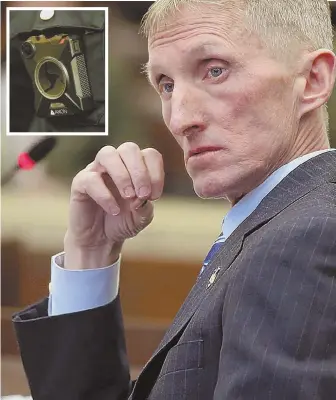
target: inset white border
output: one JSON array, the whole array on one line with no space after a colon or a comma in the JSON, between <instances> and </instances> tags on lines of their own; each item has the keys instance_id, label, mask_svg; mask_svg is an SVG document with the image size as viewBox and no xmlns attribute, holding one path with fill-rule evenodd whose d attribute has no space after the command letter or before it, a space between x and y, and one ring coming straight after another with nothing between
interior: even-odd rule
<instances>
[{"instance_id":1,"label":"inset white border","mask_svg":"<svg viewBox=\"0 0 336 400\"><path fill-rule=\"evenodd\" d=\"M109 36L108 33L109 29L108 16L108 7L7 7L6 12L6 76L6 119L5 123L7 136L83 136L108 136L108 108L109 90L108 79L109 73L108 40ZM9 98L10 94L9 92L10 84L10 62L9 58L10 50L10 20L9 16L10 11L40 11L44 10L65 11L104 11L105 13L105 59L105 132L9 132L10 122L9 110L10 104Z\"/></svg>"}]
</instances>

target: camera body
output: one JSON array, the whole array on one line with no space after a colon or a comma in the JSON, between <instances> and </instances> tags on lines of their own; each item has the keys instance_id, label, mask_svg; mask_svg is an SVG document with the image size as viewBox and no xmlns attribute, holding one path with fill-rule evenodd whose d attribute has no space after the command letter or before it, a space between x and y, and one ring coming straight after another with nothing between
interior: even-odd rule
<instances>
[{"instance_id":1,"label":"camera body","mask_svg":"<svg viewBox=\"0 0 336 400\"><path fill-rule=\"evenodd\" d=\"M93 109L94 104L90 82L88 76L83 44L80 35L58 34L49 38L44 35L34 36L29 37L21 46L21 53L24 63L33 83L35 98L35 106L36 114L40 117L52 118L79 114Z\"/></svg>"}]
</instances>

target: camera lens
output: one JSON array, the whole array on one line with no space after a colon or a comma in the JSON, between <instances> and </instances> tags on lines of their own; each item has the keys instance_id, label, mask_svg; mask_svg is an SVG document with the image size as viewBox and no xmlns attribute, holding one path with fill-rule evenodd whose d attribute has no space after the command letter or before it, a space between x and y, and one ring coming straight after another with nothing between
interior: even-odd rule
<instances>
[{"instance_id":1,"label":"camera lens","mask_svg":"<svg viewBox=\"0 0 336 400\"><path fill-rule=\"evenodd\" d=\"M29 42L24 42L21 47L21 51L24 57L29 58L31 58L35 53L35 46Z\"/></svg>"},{"instance_id":2,"label":"camera lens","mask_svg":"<svg viewBox=\"0 0 336 400\"><path fill-rule=\"evenodd\" d=\"M50 57L45 57L40 60L37 64L35 69L34 76L35 83L39 91L45 98L54 100L60 98L66 90L67 84L67 72L65 66L59 61Z\"/></svg>"}]
</instances>

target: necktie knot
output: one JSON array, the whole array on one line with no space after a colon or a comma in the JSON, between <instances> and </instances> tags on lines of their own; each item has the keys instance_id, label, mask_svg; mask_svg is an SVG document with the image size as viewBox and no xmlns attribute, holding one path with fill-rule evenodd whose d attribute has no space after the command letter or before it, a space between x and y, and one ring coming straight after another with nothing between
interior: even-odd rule
<instances>
[{"instance_id":1,"label":"necktie knot","mask_svg":"<svg viewBox=\"0 0 336 400\"><path fill-rule=\"evenodd\" d=\"M224 241L225 241L225 237L221 234L214 243L208 253L204 260L202 268L200 272L200 276L211 261L215 255L221 247Z\"/></svg>"}]
</instances>

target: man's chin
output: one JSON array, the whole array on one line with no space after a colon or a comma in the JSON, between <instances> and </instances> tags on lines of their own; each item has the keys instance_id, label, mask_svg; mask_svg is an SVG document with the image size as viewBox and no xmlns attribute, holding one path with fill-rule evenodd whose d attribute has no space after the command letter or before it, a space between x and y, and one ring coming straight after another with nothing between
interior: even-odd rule
<instances>
[{"instance_id":1,"label":"man's chin","mask_svg":"<svg viewBox=\"0 0 336 400\"><path fill-rule=\"evenodd\" d=\"M203 199L217 199L226 198L225 189L225 187L217 182L212 182L208 180L207 182L195 182L194 180L194 190L197 196Z\"/></svg>"}]
</instances>

